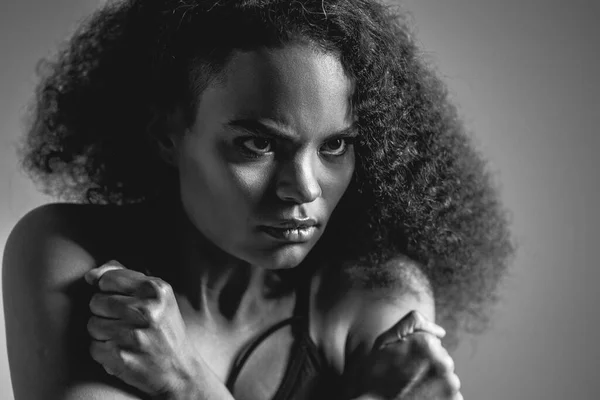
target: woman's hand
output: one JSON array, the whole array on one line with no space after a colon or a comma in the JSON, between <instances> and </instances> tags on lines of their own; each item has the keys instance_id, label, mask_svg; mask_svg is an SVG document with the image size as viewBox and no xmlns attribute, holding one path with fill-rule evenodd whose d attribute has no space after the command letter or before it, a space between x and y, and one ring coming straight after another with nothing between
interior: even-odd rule
<instances>
[{"instance_id":1,"label":"woman's hand","mask_svg":"<svg viewBox=\"0 0 600 400\"><path fill-rule=\"evenodd\" d=\"M88 321L88 330L93 340L90 349L92 358L101 364L108 373L152 396L165 395L172 398L183 397L172 394L188 390L188 383L193 381L197 375L198 361L192 354L187 338L185 325L170 285L157 278L147 276L139 272L127 269L114 260L86 273L85 278L88 283L97 287L100 291L92 297L89 307L93 315Z\"/></svg>"},{"instance_id":2,"label":"woman's hand","mask_svg":"<svg viewBox=\"0 0 600 400\"><path fill-rule=\"evenodd\" d=\"M389 330L385 332L377 338L369 355L361 365L361 369L354 374L353 382L360 382L353 396L360 395L359 399L430 400L462 400L459 377L454 373L454 363L446 350L442 347L440 339L445 335L445 331L416 311L412 311Z\"/></svg>"}]
</instances>

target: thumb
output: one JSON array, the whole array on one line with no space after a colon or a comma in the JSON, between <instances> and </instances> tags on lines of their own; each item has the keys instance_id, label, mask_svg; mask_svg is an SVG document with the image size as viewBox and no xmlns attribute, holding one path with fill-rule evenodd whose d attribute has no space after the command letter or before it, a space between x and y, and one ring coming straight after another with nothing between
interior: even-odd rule
<instances>
[{"instance_id":1,"label":"thumb","mask_svg":"<svg viewBox=\"0 0 600 400\"><path fill-rule=\"evenodd\" d=\"M374 344L373 348L378 349L386 345L403 340L405 336L409 335L416 332L423 332L431 334L440 339L446 335L446 331L440 326L429 320L416 310L413 310L407 314L397 323L393 327L386 331L377 338Z\"/></svg>"},{"instance_id":2,"label":"thumb","mask_svg":"<svg viewBox=\"0 0 600 400\"><path fill-rule=\"evenodd\" d=\"M126 268L122 264L115 260L112 260L96 268L89 270L84 276L87 283L91 285L96 285L103 275L105 273L111 270L122 269Z\"/></svg>"}]
</instances>

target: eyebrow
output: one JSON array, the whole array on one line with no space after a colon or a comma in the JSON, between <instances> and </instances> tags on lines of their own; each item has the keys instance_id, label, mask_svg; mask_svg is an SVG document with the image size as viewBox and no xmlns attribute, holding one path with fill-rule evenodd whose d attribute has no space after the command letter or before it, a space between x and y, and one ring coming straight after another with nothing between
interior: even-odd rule
<instances>
[{"instance_id":1,"label":"eyebrow","mask_svg":"<svg viewBox=\"0 0 600 400\"><path fill-rule=\"evenodd\" d=\"M251 133L269 136L275 138L293 141L298 138L294 135L289 133L265 124L255 119L238 119L228 122L226 125L231 128L237 130L242 130ZM356 124L352 124L352 125L340 131L327 135L329 137L340 137L357 136L358 128Z\"/></svg>"}]
</instances>

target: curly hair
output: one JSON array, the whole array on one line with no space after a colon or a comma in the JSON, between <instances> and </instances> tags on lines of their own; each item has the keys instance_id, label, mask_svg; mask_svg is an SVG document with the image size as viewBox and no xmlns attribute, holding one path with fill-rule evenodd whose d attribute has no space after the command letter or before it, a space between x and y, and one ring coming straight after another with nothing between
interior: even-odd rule
<instances>
[{"instance_id":1,"label":"curly hair","mask_svg":"<svg viewBox=\"0 0 600 400\"><path fill-rule=\"evenodd\" d=\"M449 332L446 342L456 345L459 331L482 332L489 326L490 307L497 301L498 288L514 253L507 216L484 160L473 146L442 83L421 58L408 26L393 8L373 0L125 0L104 6L87 19L54 58L40 63L40 81L22 151L23 166L48 194L69 201L99 204L128 204L150 201L172 189L174 171L158 155L156 143L174 110L181 109L188 124L194 121L199 94L213 79L217 79L235 50L282 47L290 43L305 43L338 55L347 74L356 84L352 101L360 133L355 145L356 167L352 182L333 214L328 229L309 257L335 255L330 262L341 267L352 264L361 277L379 285L391 285L394 280L377 268L400 253L416 261L433 288L439 319Z\"/></svg>"}]
</instances>

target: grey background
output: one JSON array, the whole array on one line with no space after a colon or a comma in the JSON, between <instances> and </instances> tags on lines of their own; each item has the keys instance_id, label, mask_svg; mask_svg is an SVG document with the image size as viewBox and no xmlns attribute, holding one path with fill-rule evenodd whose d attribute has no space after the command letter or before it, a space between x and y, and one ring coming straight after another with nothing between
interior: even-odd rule
<instances>
[{"instance_id":1,"label":"grey background","mask_svg":"<svg viewBox=\"0 0 600 400\"><path fill-rule=\"evenodd\" d=\"M520 244L520 250L512 271L502 289L503 299L496 311L493 328L484 336L466 339L455 357L465 399L595 399L600 367L600 351L595 341L600 324L598 284L600 280L596 251L599 246L600 213L597 209L600 198L597 153L600 147L595 121L600 111L600 89L597 75L600 70L600 7L595 0L560 1L556 0L408 0L403 3L418 28L417 36L427 57L441 71L479 148L487 155L501 185L505 203L512 213L514 231ZM23 114L35 82L34 67L37 60L51 51L73 28L76 22L99 4L99 0L15 0L0 2L0 250L14 224L26 211L49 200L36 192L31 183L17 170L13 145L21 132ZM0 329L0 399L12 399L5 345L4 329Z\"/></svg>"}]
</instances>

